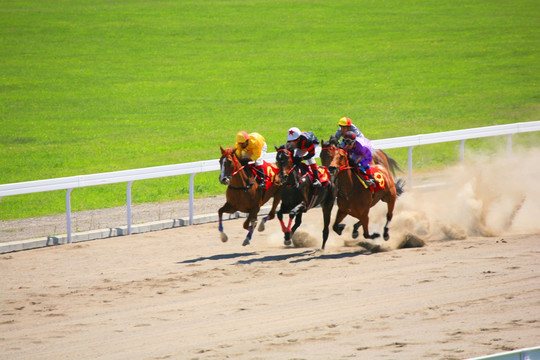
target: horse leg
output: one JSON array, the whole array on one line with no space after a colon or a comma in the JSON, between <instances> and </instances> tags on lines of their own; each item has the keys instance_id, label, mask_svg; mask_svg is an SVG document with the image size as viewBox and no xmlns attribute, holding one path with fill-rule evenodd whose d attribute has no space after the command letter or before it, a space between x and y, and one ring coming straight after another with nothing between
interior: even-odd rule
<instances>
[{"instance_id":1,"label":"horse leg","mask_svg":"<svg viewBox=\"0 0 540 360\"><path fill-rule=\"evenodd\" d=\"M393 217L393 211L396 199L397 198L393 197L387 202L387 213L386 218L387 220L384 229L383 237L385 241L389 240L390 236L389 235L389 224Z\"/></svg>"},{"instance_id":2,"label":"horse leg","mask_svg":"<svg viewBox=\"0 0 540 360\"><path fill-rule=\"evenodd\" d=\"M358 222L354 224L353 229L352 235L353 239L354 239L358 238L359 234L358 230L361 225L362 225L361 221L358 221Z\"/></svg>"},{"instance_id":3,"label":"horse leg","mask_svg":"<svg viewBox=\"0 0 540 360\"><path fill-rule=\"evenodd\" d=\"M279 195L276 194L273 200L272 207L268 215L264 217L263 218L258 228L258 231L261 232L265 230L265 225L266 221L271 220L275 217L276 209L279 203L280 199Z\"/></svg>"},{"instance_id":4,"label":"horse leg","mask_svg":"<svg viewBox=\"0 0 540 360\"><path fill-rule=\"evenodd\" d=\"M227 242L229 237L225 234L222 222L222 217L224 212L227 213L234 213L235 209L230 203L226 202L218 211L218 218L219 222L218 229L220 231L221 239L222 242Z\"/></svg>"},{"instance_id":5,"label":"horse leg","mask_svg":"<svg viewBox=\"0 0 540 360\"><path fill-rule=\"evenodd\" d=\"M303 214L301 211L299 214L298 212L296 216L295 217L295 223L291 230L291 235L294 234L297 229L301 224L302 222L302 218Z\"/></svg>"},{"instance_id":6,"label":"horse leg","mask_svg":"<svg viewBox=\"0 0 540 360\"><path fill-rule=\"evenodd\" d=\"M329 201L325 204L323 204L323 219L324 223L323 232L323 238L322 249L324 250L326 242L328 238L329 234L329 225L331 218L331 213L333 206L334 199L332 197L331 202Z\"/></svg>"},{"instance_id":7,"label":"horse leg","mask_svg":"<svg viewBox=\"0 0 540 360\"><path fill-rule=\"evenodd\" d=\"M252 235L257 223L257 214L259 209L255 209L257 210L253 210L249 213L247 218L244 223L244 228L246 228L247 226L248 233L242 245L244 246L249 245L252 237Z\"/></svg>"},{"instance_id":8,"label":"horse leg","mask_svg":"<svg viewBox=\"0 0 540 360\"><path fill-rule=\"evenodd\" d=\"M341 224L341 222L347 215L347 213L346 213L340 209L338 209L335 220L333 226L333 230L339 235L341 235L344 228L345 228L345 224Z\"/></svg>"},{"instance_id":9,"label":"horse leg","mask_svg":"<svg viewBox=\"0 0 540 360\"><path fill-rule=\"evenodd\" d=\"M370 234L369 231L368 226L369 228L369 219L368 212L366 212L366 213L362 215L360 220L362 224L363 230L363 234L364 238L369 239L375 239L381 236L380 235L379 233L374 233Z\"/></svg>"},{"instance_id":10,"label":"horse leg","mask_svg":"<svg viewBox=\"0 0 540 360\"><path fill-rule=\"evenodd\" d=\"M245 246L249 245L255 228L257 223L257 219L253 219L250 224L248 233L242 245Z\"/></svg>"},{"instance_id":11,"label":"horse leg","mask_svg":"<svg viewBox=\"0 0 540 360\"><path fill-rule=\"evenodd\" d=\"M284 243L286 246L291 245L290 236L290 229L292 221L292 218L289 218L289 222L287 226L286 227L283 221L283 211L281 207L277 213L277 216L283 231L284 235Z\"/></svg>"}]
</instances>

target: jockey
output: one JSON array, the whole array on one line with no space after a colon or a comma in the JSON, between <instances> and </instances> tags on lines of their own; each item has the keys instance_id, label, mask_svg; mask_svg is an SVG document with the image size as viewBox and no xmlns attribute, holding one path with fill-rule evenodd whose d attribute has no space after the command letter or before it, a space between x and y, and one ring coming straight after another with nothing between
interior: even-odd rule
<instances>
[{"instance_id":1,"label":"jockey","mask_svg":"<svg viewBox=\"0 0 540 360\"><path fill-rule=\"evenodd\" d=\"M263 159L267 151L267 145L263 136L255 132L249 134L245 131L241 131L236 134L235 152L240 159L249 159L254 168L259 175L258 183L260 184L264 183L265 175L261 168L263 164Z\"/></svg>"},{"instance_id":2,"label":"jockey","mask_svg":"<svg viewBox=\"0 0 540 360\"><path fill-rule=\"evenodd\" d=\"M347 131L343 136L343 141L342 143L349 156L349 158L353 163L354 166L363 174L368 176L370 179L365 181L367 186L374 186L375 182L373 179L372 175L365 172L370 168L370 164L372 161L371 145L369 140L364 137L357 136L353 131Z\"/></svg>"},{"instance_id":3,"label":"jockey","mask_svg":"<svg viewBox=\"0 0 540 360\"><path fill-rule=\"evenodd\" d=\"M364 137L364 136L360 130L352 123L351 119L347 117L344 117L339 120L338 124L340 128L337 130L334 136L338 139L340 139L346 132L351 131L358 137Z\"/></svg>"},{"instance_id":4,"label":"jockey","mask_svg":"<svg viewBox=\"0 0 540 360\"><path fill-rule=\"evenodd\" d=\"M318 174L318 169L317 164L314 158L315 154L315 149L319 142L315 135L311 132L301 132L297 127L293 127L288 130L287 142L294 144L295 148L293 156L293 161L298 164L303 159L310 168L314 177L313 186L320 187L321 185Z\"/></svg>"}]
</instances>

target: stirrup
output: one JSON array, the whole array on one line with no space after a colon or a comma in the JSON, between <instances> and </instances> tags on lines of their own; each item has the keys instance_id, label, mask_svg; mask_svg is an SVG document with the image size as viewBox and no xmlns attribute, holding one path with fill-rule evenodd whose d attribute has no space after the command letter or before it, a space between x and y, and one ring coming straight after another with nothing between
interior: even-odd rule
<instances>
[{"instance_id":1,"label":"stirrup","mask_svg":"<svg viewBox=\"0 0 540 360\"><path fill-rule=\"evenodd\" d=\"M312 185L316 187L318 187L322 186L321 182L317 179L314 180Z\"/></svg>"}]
</instances>

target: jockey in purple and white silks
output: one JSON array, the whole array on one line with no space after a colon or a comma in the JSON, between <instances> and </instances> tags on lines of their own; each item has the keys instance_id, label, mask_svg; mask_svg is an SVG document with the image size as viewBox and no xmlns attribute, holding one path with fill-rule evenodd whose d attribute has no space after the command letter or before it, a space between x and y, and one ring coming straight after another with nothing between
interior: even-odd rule
<instances>
[{"instance_id":1,"label":"jockey in purple and white silks","mask_svg":"<svg viewBox=\"0 0 540 360\"><path fill-rule=\"evenodd\" d=\"M367 138L363 137L357 137L355 133L351 131L347 131L343 136L343 141L342 143L349 156L350 161L354 167L358 169L360 172L369 177L369 180L366 181L366 185L371 186L376 185L371 175L366 172L370 167L370 163L372 162L371 142Z\"/></svg>"}]
</instances>

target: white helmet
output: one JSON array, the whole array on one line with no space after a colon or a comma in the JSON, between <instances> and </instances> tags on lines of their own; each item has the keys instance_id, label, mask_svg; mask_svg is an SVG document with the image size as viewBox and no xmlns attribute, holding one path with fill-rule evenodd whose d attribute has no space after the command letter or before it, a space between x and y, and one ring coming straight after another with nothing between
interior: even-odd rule
<instances>
[{"instance_id":1,"label":"white helmet","mask_svg":"<svg viewBox=\"0 0 540 360\"><path fill-rule=\"evenodd\" d=\"M301 132L298 127L293 127L288 130L287 141L292 141L298 139L299 135L300 137Z\"/></svg>"}]
</instances>

